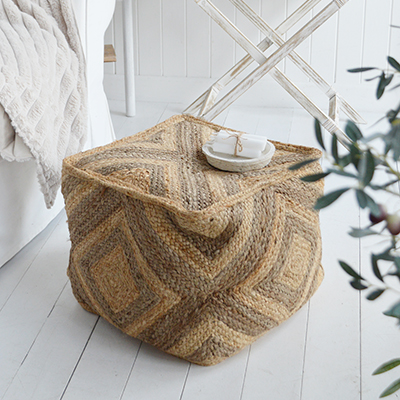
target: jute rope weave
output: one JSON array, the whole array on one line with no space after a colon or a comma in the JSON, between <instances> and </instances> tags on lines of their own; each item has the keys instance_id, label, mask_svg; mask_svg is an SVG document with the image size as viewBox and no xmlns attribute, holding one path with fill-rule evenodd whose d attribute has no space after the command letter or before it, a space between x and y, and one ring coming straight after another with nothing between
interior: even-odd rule
<instances>
[{"instance_id":1,"label":"jute rope weave","mask_svg":"<svg viewBox=\"0 0 400 400\"><path fill-rule=\"evenodd\" d=\"M105 146L69 157L64 161L62 186L72 244L68 271L75 297L86 310L100 315L126 333L142 340L166 352L201 365L213 365L234 354L289 317L307 302L322 281L321 244L318 215L313 209L313 203L323 192L323 183L304 184L298 177L322 171L317 161L295 171L288 171L289 165L308 159L321 157L319 150L275 142L276 152L270 164L263 169L244 173L230 173L217 170L209 165L201 151L202 144L221 127L189 116L176 116L148 130Z\"/></svg>"}]
</instances>

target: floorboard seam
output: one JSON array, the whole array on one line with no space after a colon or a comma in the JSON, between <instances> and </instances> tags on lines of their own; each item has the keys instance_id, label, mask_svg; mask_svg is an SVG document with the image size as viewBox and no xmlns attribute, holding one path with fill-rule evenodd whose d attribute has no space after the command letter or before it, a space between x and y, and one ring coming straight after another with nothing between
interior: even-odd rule
<instances>
[{"instance_id":1,"label":"floorboard seam","mask_svg":"<svg viewBox=\"0 0 400 400\"><path fill-rule=\"evenodd\" d=\"M157 118L157 123L160 123L164 121L161 121L161 120L168 107L170 103L167 103L165 107L161 113L158 119Z\"/></svg>"},{"instance_id":2,"label":"floorboard seam","mask_svg":"<svg viewBox=\"0 0 400 400\"><path fill-rule=\"evenodd\" d=\"M68 285L69 280L66 280L66 282L59 294L52 307L47 316L45 323L46 323L47 319L50 317L56 306L67 285ZM44 323L43 327L45 325Z\"/></svg>"},{"instance_id":3,"label":"floorboard seam","mask_svg":"<svg viewBox=\"0 0 400 400\"><path fill-rule=\"evenodd\" d=\"M140 342L137 352L131 367L128 375L124 386L120 396L120 400L122 400L123 397L126 390L126 388L131 376L135 365L139 354L142 346L143 342Z\"/></svg>"},{"instance_id":4,"label":"floorboard seam","mask_svg":"<svg viewBox=\"0 0 400 400\"><path fill-rule=\"evenodd\" d=\"M89 343L98 323L100 319L100 317L98 317L95 323L82 351L75 365L69 378L61 395L59 400L62 400L65 395L68 388L77 368Z\"/></svg>"},{"instance_id":5,"label":"floorboard seam","mask_svg":"<svg viewBox=\"0 0 400 400\"><path fill-rule=\"evenodd\" d=\"M28 350L19 367L14 377L18 374L19 370L22 366L26 360L31 350L32 349L46 324L50 315L54 309L64 290L68 282L67 280L56 300L51 310L39 330L33 341Z\"/></svg>"},{"instance_id":6,"label":"floorboard seam","mask_svg":"<svg viewBox=\"0 0 400 400\"><path fill-rule=\"evenodd\" d=\"M179 400L182 400L186 386L187 381L191 367L191 365L193 364L189 363L187 371L183 385L182 390L180 395Z\"/></svg>"},{"instance_id":7,"label":"floorboard seam","mask_svg":"<svg viewBox=\"0 0 400 400\"><path fill-rule=\"evenodd\" d=\"M248 367L250 356L252 346L250 344L249 348L246 361L245 369L243 377L243 381L240 394L240 398L238 399L242 400L243 397L245 384L247 375Z\"/></svg>"},{"instance_id":8,"label":"floorboard seam","mask_svg":"<svg viewBox=\"0 0 400 400\"><path fill-rule=\"evenodd\" d=\"M54 227L49 234L47 238L42 245L38 251L36 255L32 260L21 277L20 278L12 291L9 295L4 303L0 308L0 313L6 305L23 279L34 263L38 256L41 252L54 232L55 230L59 225L61 221L61 215L62 211L54 218L59 220L56 222ZM19 255L17 253L15 256ZM26 246L30 244L28 242L28 244Z\"/></svg>"},{"instance_id":9,"label":"floorboard seam","mask_svg":"<svg viewBox=\"0 0 400 400\"><path fill-rule=\"evenodd\" d=\"M310 314L311 302L310 300L307 304L307 309L306 326L304 344L303 359L301 377L299 400L303 399L304 378L305 372L306 357L307 351L308 332L309 326L309 320Z\"/></svg>"},{"instance_id":10,"label":"floorboard seam","mask_svg":"<svg viewBox=\"0 0 400 400\"><path fill-rule=\"evenodd\" d=\"M360 371L359 378L359 390L360 400L362 400L363 397L362 386L363 370L362 365L362 320L361 295L361 291L359 291L358 296L358 306L359 328L359 367ZM359 262L359 273L362 274L362 258L361 260L362 248L361 239L358 240ZM359 214L359 221L358 226L360 229L361 225L361 221L360 208L358 208Z\"/></svg>"}]
</instances>

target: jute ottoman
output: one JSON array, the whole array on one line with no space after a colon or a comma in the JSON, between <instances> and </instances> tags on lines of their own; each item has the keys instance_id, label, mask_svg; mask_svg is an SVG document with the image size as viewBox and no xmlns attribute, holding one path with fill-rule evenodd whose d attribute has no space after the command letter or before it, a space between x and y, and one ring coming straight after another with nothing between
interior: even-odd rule
<instances>
[{"instance_id":1,"label":"jute ottoman","mask_svg":"<svg viewBox=\"0 0 400 400\"><path fill-rule=\"evenodd\" d=\"M315 292L323 277L321 265L321 244L318 213L313 210L313 204L322 193L323 183L303 183L298 177L322 171L318 161L292 172L287 167L303 160L321 157L319 150L275 142L276 152L270 164L261 170L238 173L223 172L210 166L201 151L202 143L222 127L184 115L174 117L150 129L114 143L69 157L64 161L62 189L65 200L72 246L68 271L75 297L85 310L98 314L127 334L140 339L168 353L202 365L213 365L234 354L295 313Z\"/></svg>"}]
</instances>

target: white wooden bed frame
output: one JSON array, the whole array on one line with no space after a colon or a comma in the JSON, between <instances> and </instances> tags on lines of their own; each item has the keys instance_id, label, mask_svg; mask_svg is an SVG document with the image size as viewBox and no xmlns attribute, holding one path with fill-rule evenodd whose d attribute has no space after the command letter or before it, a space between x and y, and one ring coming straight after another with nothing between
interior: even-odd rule
<instances>
[{"instance_id":1,"label":"white wooden bed frame","mask_svg":"<svg viewBox=\"0 0 400 400\"><path fill-rule=\"evenodd\" d=\"M49 211L46 207L37 179L35 162L32 160L22 163L0 160L0 267L6 262L48 225L64 206L63 198L59 192L55 204ZM86 148L96 147L111 142L115 138L106 97L103 88L104 33L113 15L115 6L115 0L71 0L73 5L79 31L85 54L87 67L89 133Z\"/></svg>"}]
</instances>

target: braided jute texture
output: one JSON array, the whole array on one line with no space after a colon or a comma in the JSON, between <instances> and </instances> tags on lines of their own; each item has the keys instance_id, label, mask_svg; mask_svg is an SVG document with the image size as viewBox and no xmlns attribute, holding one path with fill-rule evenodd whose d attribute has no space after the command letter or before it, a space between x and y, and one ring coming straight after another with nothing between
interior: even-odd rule
<instances>
[{"instance_id":1,"label":"braided jute texture","mask_svg":"<svg viewBox=\"0 0 400 400\"><path fill-rule=\"evenodd\" d=\"M320 163L315 161L296 171L290 171L288 167L303 160L320 158L321 153L315 149L275 142L276 152L270 164L264 169L241 173L222 172L209 165L201 151L202 144L221 127L189 116L179 115L145 131L105 146L72 156L64 161L62 182L72 246L68 271L75 297L86 310L100 315L127 334L142 340L168 353L201 365L213 365L234 354L289 317L308 301L322 281L321 242L318 213L313 210L314 201L323 193L323 182L305 183L298 178L321 171Z\"/></svg>"}]
</instances>

